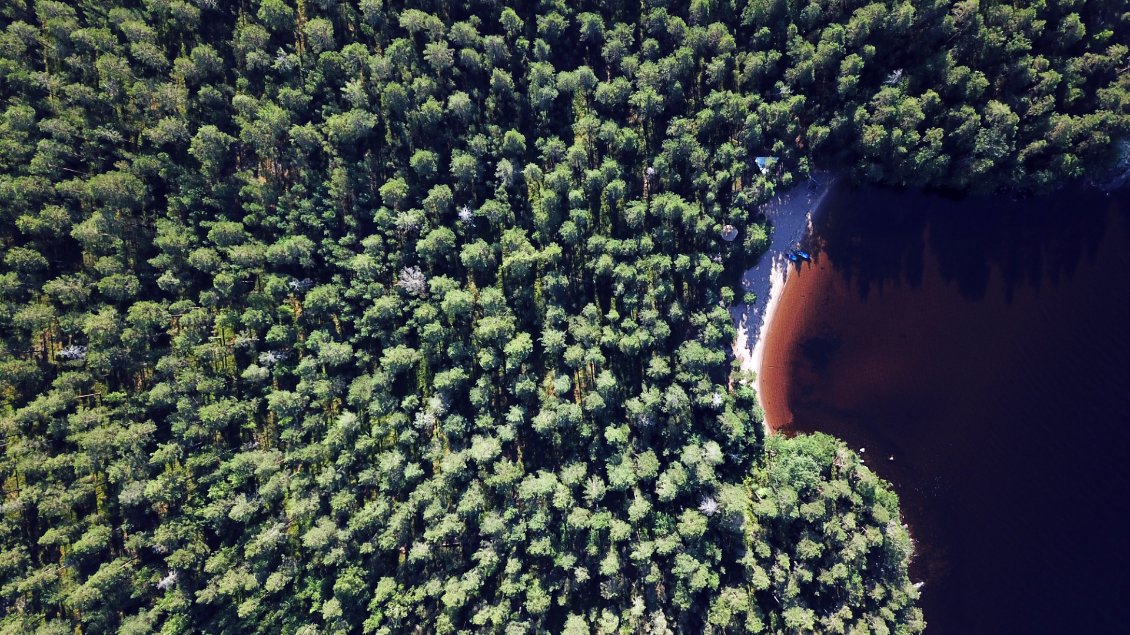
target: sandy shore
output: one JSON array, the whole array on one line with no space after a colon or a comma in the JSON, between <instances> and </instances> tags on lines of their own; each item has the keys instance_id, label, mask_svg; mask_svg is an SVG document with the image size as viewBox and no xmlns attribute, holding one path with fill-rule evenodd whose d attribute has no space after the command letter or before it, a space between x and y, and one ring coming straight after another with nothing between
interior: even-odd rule
<instances>
[{"instance_id":1,"label":"sandy shore","mask_svg":"<svg viewBox=\"0 0 1130 635\"><path fill-rule=\"evenodd\" d=\"M793 188L766 205L763 211L772 224L770 247L756 265L745 272L742 279L743 291L755 293L756 302L752 304L739 303L730 309L739 333L733 345L733 352L740 362L742 371L756 374L760 371L764 346L764 336L767 332L782 292L789 267L787 252L801 243L810 230L812 220L834 183L834 177L828 172L816 172L806 182ZM760 392L759 380L755 379L754 387Z\"/></svg>"}]
</instances>

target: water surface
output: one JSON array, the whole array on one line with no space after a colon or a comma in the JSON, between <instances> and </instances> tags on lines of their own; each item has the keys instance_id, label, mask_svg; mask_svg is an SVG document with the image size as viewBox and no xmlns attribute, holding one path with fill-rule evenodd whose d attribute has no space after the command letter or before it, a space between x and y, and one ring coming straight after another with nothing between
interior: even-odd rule
<instances>
[{"instance_id":1,"label":"water surface","mask_svg":"<svg viewBox=\"0 0 1130 635\"><path fill-rule=\"evenodd\" d=\"M945 197L878 189L840 190L830 195L811 240L816 262L791 272L766 340L761 389L769 423L789 430L830 432L863 450L867 463L895 485L918 549L911 577L925 581L922 604L930 633L1116 633L1130 628L1130 309L1130 193L1108 195L1080 189L1029 200Z\"/></svg>"}]
</instances>

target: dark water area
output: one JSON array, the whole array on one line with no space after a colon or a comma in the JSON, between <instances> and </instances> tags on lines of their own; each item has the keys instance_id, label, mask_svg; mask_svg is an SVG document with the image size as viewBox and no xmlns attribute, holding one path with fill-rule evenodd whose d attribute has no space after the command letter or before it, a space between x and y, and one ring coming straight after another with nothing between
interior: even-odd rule
<instances>
[{"instance_id":1,"label":"dark water area","mask_svg":"<svg viewBox=\"0 0 1130 635\"><path fill-rule=\"evenodd\" d=\"M1035 199L963 198L876 189L841 190L830 195L811 241L815 263L791 271L767 336L761 378L762 399L770 422L784 430L828 432L845 439L897 490L917 548L911 579L924 582L921 601L930 634L1061 633L1127 633L1130 623L1130 191L1108 195L1079 188Z\"/></svg>"}]
</instances>

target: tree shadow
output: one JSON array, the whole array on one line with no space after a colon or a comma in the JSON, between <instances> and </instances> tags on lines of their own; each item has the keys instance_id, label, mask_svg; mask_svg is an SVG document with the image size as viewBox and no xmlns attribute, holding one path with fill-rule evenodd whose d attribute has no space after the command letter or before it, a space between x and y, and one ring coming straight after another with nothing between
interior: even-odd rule
<instances>
[{"instance_id":1,"label":"tree shadow","mask_svg":"<svg viewBox=\"0 0 1130 635\"><path fill-rule=\"evenodd\" d=\"M846 276L863 299L887 285L920 286L927 257L935 258L942 279L957 286L965 299L982 300L994 275L1002 278L1007 302L1018 289L1059 283L1071 278L1084 258L1093 258L1108 226L1107 208L1115 201L1130 198L1127 190L1110 195L1076 184L1049 195L1020 199L1005 195L960 197L941 193L873 187L840 187L830 195L809 239L810 249L826 254L840 274Z\"/></svg>"}]
</instances>

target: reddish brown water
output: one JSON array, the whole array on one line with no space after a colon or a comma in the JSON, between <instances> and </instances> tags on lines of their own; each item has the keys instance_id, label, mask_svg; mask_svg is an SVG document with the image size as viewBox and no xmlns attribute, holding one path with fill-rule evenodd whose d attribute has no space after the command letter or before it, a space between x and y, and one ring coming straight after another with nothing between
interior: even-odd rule
<instances>
[{"instance_id":1,"label":"reddish brown water","mask_svg":"<svg viewBox=\"0 0 1130 635\"><path fill-rule=\"evenodd\" d=\"M1130 408L1130 195L1075 192L1017 202L983 199L952 200L923 194L868 189L833 193L812 239L815 263L791 272L766 340L761 384L769 422L793 431L823 431L845 438L898 491L918 549L911 576L924 582L922 603L930 633L1130 633Z\"/></svg>"}]
</instances>

